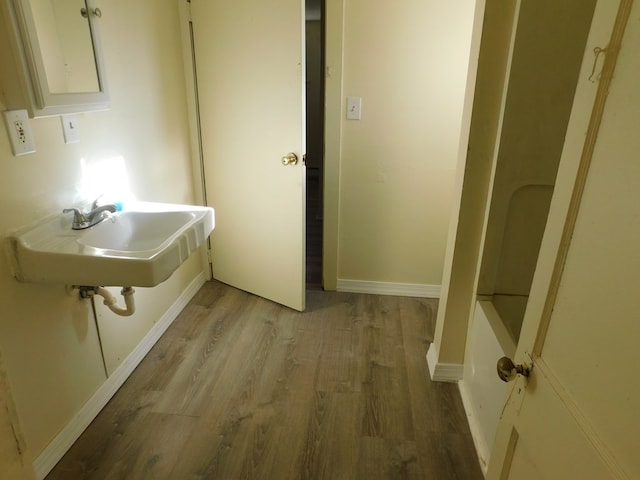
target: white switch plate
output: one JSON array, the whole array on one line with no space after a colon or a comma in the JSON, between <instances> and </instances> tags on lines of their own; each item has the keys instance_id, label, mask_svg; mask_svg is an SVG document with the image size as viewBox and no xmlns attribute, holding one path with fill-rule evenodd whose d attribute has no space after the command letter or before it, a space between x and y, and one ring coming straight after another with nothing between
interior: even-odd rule
<instances>
[{"instance_id":1,"label":"white switch plate","mask_svg":"<svg viewBox=\"0 0 640 480\"><path fill-rule=\"evenodd\" d=\"M361 115L362 97L347 97L347 119L357 120L361 120Z\"/></svg>"},{"instance_id":2,"label":"white switch plate","mask_svg":"<svg viewBox=\"0 0 640 480\"><path fill-rule=\"evenodd\" d=\"M6 125L14 156L22 155L35 152L36 150L33 135L26 110L4 111Z\"/></svg>"},{"instance_id":3,"label":"white switch plate","mask_svg":"<svg viewBox=\"0 0 640 480\"><path fill-rule=\"evenodd\" d=\"M77 143L80 141L80 135L79 126L75 115L61 115L62 128L63 127L64 140L66 144Z\"/></svg>"}]
</instances>

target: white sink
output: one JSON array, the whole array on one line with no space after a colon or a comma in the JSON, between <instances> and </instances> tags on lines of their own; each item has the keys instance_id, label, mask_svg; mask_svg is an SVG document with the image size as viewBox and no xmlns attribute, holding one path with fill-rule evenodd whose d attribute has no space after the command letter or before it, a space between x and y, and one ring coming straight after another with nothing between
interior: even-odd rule
<instances>
[{"instance_id":1,"label":"white sink","mask_svg":"<svg viewBox=\"0 0 640 480\"><path fill-rule=\"evenodd\" d=\"M90 286L155 286L168 278L206 239L213 230L215 225L213 209L208 207L144 202L136 202L98 224L85 230L71 230L72 215L60 214L43 220L32 226L20 230L8 236L9 256L15 278L23 282L40 282Z\"/></svg>"}]
</instances>

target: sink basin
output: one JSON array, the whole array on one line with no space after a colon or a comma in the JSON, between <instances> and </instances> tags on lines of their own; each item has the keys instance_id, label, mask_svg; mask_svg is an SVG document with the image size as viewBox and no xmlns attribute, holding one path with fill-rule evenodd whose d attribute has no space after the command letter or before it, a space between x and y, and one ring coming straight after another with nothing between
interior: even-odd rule
<instances>
[{"instance_id":1,"label":"sink basin","mask_svg":"<svg viewBox=\"0 0 640 480\"><path fill-rule=\"evenodd\" d=\"M149 212L127 211L118 214L88 230L84 235L79 236L78 243L87 247L106 250L112 250L124 252L151 251L160 247L185 225L189 224L197 215L193 212L184 211L170 212Z\"/></svg>"},{"instance_id":2,"label":"sink basin","mask_svg":"<svg viewBox=\"0 0 640 480\"><path fill-rule=\"evenodd\" d=\"M71 230L71 214L61 214L45 219L32 226L18 231L8 236L9 257L15 279L25 282L39 282L94 286L133 286L152 287L164 281L205 241L214 228L214 210L208 207L144 202L137 202L94 226L84 230Z\"/></svg>"}]
</instances>

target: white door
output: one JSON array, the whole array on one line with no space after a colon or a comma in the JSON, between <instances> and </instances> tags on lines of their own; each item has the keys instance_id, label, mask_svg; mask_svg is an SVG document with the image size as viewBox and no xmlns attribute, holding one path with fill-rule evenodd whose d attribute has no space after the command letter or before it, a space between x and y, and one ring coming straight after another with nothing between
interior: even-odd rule
<instances>
[{"instance_id":1,"label":"white door","mask_svg":"<svg viewBox=\"0 0 640 480\"><path fill-rule=\"evenodd\" d=\"M640 478L640 408L640 389L637 383L640 333L640 87L640 2L599 0L586 50L545 235L515 360L516 364L534 364L528 379L518 375L508 399L499 425L487 475L487 480L596 480ZM614 63L616 38L623 40L618 59ZM606 48L606 54L594 55L595 47ZM607 73L614 72L608 89ZM628 24L623 20L630 10ZM596 74L589 79L595 64Z\"/></svg>"},{"instance_id":2,"label":"white door","mask_svg":"<svg viewBox=\"0 0 640 480\"><path fill-rule=\"evenodd\" d=\"M303 310L305 302L305 167L303 163L304 143L304 0L281 0L266 2L262 0L191 0L191 7L207 202L216 212L216 228L212 236L213 278L298 310ZM297 155L297 164L284 159L290 153Z\"/></svg>"}]
</instances>

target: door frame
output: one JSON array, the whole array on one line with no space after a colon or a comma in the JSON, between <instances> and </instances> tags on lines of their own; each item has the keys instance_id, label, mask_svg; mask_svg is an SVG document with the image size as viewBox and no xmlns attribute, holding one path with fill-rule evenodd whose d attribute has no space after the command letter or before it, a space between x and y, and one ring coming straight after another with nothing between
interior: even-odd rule
<instances>
[{"instance_id":1,"label":"door frame","mask_svg":"<svg viewBox=\"0 0 640 480\"><path fill-rule=\"evenodd\" d=\"M191 163L194 193L194 202L199 205L207 206L205 183L203 151L202 147L197 85L195 57L193 49L193 33L191 19L190 0L178 0L180 29L182 41L183 61L183 68L185 79L185 87L188 121L189 141L191 152ZM213 272L211 258L211 241L207 238L206 246L201 247L201 261L202 271L207 273L207 280L213 280Z\"/></svg>"},{"instance_id":2,"label":"door frame","mask_svg":"<svg viewBox=\"0 0 640 480\"><path fill-rule=\"evenodd\" d=\"M325 143L323 165L324 184L323 203L323 232L322 279L324 289L335 291L337 287L338 271L338 235L339 231L340 175L342 122L345 117L343 97L343 37L345 0L325 0L325 100L324 123L324 139Z\"/></svg>"}]
</instances>

